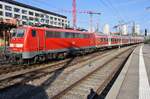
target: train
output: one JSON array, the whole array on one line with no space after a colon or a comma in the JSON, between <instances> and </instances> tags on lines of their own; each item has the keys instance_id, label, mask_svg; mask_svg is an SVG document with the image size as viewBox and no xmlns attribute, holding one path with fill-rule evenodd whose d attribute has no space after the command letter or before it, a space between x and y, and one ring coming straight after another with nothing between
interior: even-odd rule
<instances>
[{"instance_id":1,"label":"train","mask_svg":"<svg viewBox=\"0 0 150 99\"><path fill-rule=\"evenodd\" d=\"M71 54L73 55L77 54L81 54L94 51L101 48L115 47L128 45L142 43L143 41L143 37L122 36L114 36L102 35L98 35L98 33L93 33L86 31L82 31L71 29L51 28L44 27L26 26L22 26L15 29L12 37L10 41L10 45L9 48L10 52L10 56L14 58L16 62L17 61L28 61L32 62L43 61L47 59L50 59L62 57L66 57L66 56Z\"/></svg>"}]
</instances>

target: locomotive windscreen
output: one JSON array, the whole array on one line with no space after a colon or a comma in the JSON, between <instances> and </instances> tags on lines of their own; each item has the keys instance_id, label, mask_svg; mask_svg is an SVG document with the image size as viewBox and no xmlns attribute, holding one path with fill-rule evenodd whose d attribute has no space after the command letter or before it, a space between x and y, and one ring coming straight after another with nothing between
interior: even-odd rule
<instances>
[{"instance_id":1,"label":"locomotive windscreen","mask_svg":"<svg viewBox=\"0 0 150 99\"><path fill-rule=\"evenodd\" d=\"M23 29L15 29L12 36L15 37L20 37L18 38L24 37L25 30Z\"/></svg>"}]
</instances>

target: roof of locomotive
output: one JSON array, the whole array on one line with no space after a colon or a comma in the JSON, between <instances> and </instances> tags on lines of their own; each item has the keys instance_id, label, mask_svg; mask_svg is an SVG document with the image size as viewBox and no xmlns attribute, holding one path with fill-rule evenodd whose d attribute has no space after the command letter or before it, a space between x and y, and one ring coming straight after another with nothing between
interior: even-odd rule
<instances>
[{"instance_id":1,"label":"roof of locomotive","mask_svg":"<svg viewBox=\"0 0 150 99\"><path fill-rule=\"evenodd\" d=\"M76 30L72 29L58 28L54 28L40 27L30 26L24 25L26 26L17 27L20 28L24 28L35 29L39 29L52 31L61 32L66 32L77 33L90 34L95 34L93 32L83 31Z\"/></svg>"}]
</instances>

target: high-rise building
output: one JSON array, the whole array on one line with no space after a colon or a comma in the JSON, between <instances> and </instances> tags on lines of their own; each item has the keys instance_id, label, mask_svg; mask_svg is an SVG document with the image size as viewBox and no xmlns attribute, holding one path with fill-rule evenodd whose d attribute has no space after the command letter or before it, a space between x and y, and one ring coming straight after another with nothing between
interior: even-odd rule
<instances>
[{"instance_id":1,"label":"high-rise building","mask_svg":"<svg viewBox=\"0 0 150 99\"><path fill-rule=\"evenodd\" d=\"M128 30L127 25L122 25L121 28L122 35L127 35L128 34Z\"/></svg>"},{"instance_id":2,"label":"high-rise building","mask_svg":"<svg viewBox=\"0 0 150 99\"><path fill-rule=\"evenodd\" d=\"M140 35L140 25L139 24L135 24L134 22L132 30L133 35Z\"/></svg>"},{"instance_id":3,"label":"high-rise building","mask_svg":"<svg viewBox=\"0 0 150 99\"><path fill-rule=\"evenodd\" d=\"M137 24L135 26L135 32L133 33L137 33L135 34L140 35L140 26L141 25Z\"/></svg>"},{"instance_id":4,"label":"high-rise building","mask_svg":"<svg viewBox=\"0 0 150 99\"><path fill-rule=\"evenodd\" d=\"M59 14L56 14L56 13L41 9L42 8L39 8L28 5L12 0L0 0L0 18L5 19L10 19L15 18L19 20L20 20L21 25L22 24L28 24L30 22L32 24L36 23L37 22L43 24L45 24L56 27L65 27L67 24L67 17Z\"/></svg>"},{"instance_id":5,"label":"high-rise building","mask_svg":"<svg viewBox=\"0 0 150 99\"><path fill-rule=\"evenodd\" d=\"M110 33L109 24L105 24L103 28L103 33L107 35L111 34Z\"/></svg>"}]
</instances>

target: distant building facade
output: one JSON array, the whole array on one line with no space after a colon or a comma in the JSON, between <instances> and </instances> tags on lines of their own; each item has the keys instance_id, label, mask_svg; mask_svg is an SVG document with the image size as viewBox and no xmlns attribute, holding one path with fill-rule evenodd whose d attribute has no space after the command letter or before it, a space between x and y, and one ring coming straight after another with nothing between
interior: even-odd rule
<instances>
[{"instance_id":1,"label":"distant building facade","mask_svg":"<svg viewBox=\"0 0 150 99\"><path fill-rule=\"evenodd\" d=\"M122 25L121 30L122 35L128 35L128 29L127 25Z\"/></svg>"},{"instance_id":2,"label":"distant building facade","mask_svg":"<svg viewBox=\"0 0 150 99\"><path fill-rule=\"evenodd\" d=\"M109 24L105 24L103 28L103 33L107 35L111 34L110 33L110 31Z\"/></svg>"},{"instance_id":3,"label":"distant building facade","mask_svg":"<svg viewBox=\"0 0 150 99\"><path fill-rule=\"evenodd\" d=\"M132 28L132 31L133 35L140 35L140 25L139 24L135 24L135 22Z\"/></svg>"},{"instance_id":4,"label":"distant building facade","mask_svg":"<svg viewBox=\"0 0 150 99\"><path fill-rule=\"evenodd\" d=\"M18 2L13 0L0 0L0 18L6 19L10 19L15 18L19 20L21 24L25 24L27 25L30 21L33 24L37 22L43 24L45 24L56 27L66 27L68 22L67 21L67 17L62 15L58 14L45 10L35 7L21 3Z\"/></svg>"},{"instance_id":5,"label":"distant building facade","mask_svg":"<svg viewBox=\"0 0 150 99\"><path fill-rule=\"evenodd\" d=\"M135 26L135 30L134 33L137 33L135 34L140 35L140 25L136 24Z\"/></svg>"}]
</instances>

